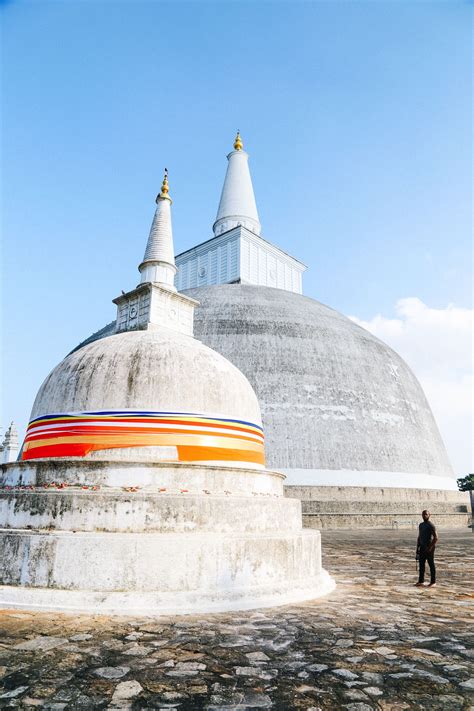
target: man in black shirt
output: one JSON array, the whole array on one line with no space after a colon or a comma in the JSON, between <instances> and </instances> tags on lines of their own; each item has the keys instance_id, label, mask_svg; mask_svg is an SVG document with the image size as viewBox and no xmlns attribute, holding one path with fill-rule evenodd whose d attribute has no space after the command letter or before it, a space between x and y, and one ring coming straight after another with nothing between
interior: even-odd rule
<instances>
[{"instance_id":1,"label":"man in black shirt","mask_svg":"<svg viewBox=\"0 0 474 711\"><path fill-rule=\"evenodd\" d=\"M415 586L420 587L424 586L425 563L428 561L431 579L428 587L432 587L436 585L436 573L434 561L434 554L435 548L438 538L435 527L429 520L430 516L430 512L425 509L422 513L423 522L419 526L419 533L417 543L417 547L416 556L419 561L419 579Z\"/></svg>"}]
</instances>

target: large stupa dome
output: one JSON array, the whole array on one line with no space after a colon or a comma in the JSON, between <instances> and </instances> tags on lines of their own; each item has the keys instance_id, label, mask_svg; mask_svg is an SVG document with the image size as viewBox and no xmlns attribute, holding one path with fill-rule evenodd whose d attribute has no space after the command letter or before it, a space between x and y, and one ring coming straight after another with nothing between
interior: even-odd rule
<instances>
[{"instance_id":1,"label":"large stupa dome","mask_svg":"<svg viewBox=\"0 0 474 711\"><path fill-rule=\"evenodd\" d=\"M302 294L302 275L307 266L260 236L260 226L246 154L239 133L231 151L212 238L177 255L175 285L180 292L199 301L194 318L194 336L229 360L246 375L254 389L260 405L266 440L267 464L284 472L290 485L306 486L401 487L425 489L456 489L453 472L440 434L421 386L403 359L384 343L340 313ZM120 326L118 319L89 337L78 346L79 351L95 340L107 337Z\"/></svg>"},{"instance_id":2,"label":"large stupa dome","mask_svg":"<svg viewBox=\"0 0 474 711\"><path fill-rule=\"evenodd\" d=\"M47 441L42 438L52 431L56 435L62 426L78 447L84 440L78 426L87 434L86 448L76 453L87 456L154 461L160 457L160 444L176 446L181 461L212 460L211 449L219 450L219 461L224 457L225 438L239 426L251 441L241 443L250 448L243 457L246 466L263 465L261 426L260 410L254 391L245 376L225 358L193 338L167 329L120 333L94 342L66 357L48 376L40 388L32 409L30 429L24 448L24 458L39 456L62 456L63 441L53 445L57 450L46 450ZM221 442L213 448L215 436L204 447L192 448L196 437L202 437L204 432L218 434ZM96 431L99 426L106 430L113 417L112 430L106 437ZM229 449L228 460L236 460L234 449ZM161 449L164 459L170 453Z\"/></svg>"},{"instance_id":3,"label":"large stupa dome","mask_svg":"<svg viewBox=\"0 0 474 711\"><path fill-rule=\"evenodd\" d=\"M446 451L428 403L419 382L402 358L384 343L337 311L301 294L262 286L230 284L196 288L185 293L201 302L195 314L195 333L198 338L233 362L248 378L255 390L261 407L266 440L267 461L271 467L283 469L292 483L379 485L394 486L404 477L409 485L418 476L420 486L435 485L435 479L427 480L426 475L445 478L454 476Z\"/></svg>"}]
</instances>

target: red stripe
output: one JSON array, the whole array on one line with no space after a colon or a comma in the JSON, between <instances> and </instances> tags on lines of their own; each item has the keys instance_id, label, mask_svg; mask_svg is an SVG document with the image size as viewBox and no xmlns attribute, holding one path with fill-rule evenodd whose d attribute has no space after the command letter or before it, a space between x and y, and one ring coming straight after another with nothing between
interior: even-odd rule
<instances>
[{"instance_id":1,"label":"red stripe","mask_svg":"<svg viewBox=\"0 0 474 711\"><path fill-rule=\"evenodd\" d=\"M71 443L62 443L62 444L40 447L22 452L22 460L27 460L40 458L61 457L75 457L73 456L83 457L91 451L93 447L87 443L81 443L77 444Z\"/></svg>"}]
</instances>

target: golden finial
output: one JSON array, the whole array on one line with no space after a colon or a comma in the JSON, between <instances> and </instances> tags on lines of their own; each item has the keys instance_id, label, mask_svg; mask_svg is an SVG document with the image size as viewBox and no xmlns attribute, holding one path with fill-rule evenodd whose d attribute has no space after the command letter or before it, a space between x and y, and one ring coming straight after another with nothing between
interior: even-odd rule
<instances>
[{"instance_id":1,"label":"golden finial","mask_svg":"<svg viewBox=\"0 0 474 711\"><path fill-rule=\"evenodd\" d=\"M243 144L242 140L240 136L240 132L238 129L234 144L234 149L238 151L242 150L243 148Z\"/></svg>"},{"instance_id":2,"label":"golden finial","mask_svg":"<svg viewBox=\"0 0 474 711\"><path fill-rule=\"evenodd\" d=\"M165 167L163 181L162 183L161 190L157 198L158 201L158 198L167 199L171 201L171 199L168 194L169 190L168 179L168 171Z\"/></svg>"}]
</instances>

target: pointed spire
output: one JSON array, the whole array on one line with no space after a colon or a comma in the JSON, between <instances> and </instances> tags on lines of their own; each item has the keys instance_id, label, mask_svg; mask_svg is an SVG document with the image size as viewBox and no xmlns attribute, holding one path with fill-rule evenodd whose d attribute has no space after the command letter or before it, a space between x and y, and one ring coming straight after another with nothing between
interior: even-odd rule
<instances>
[{"instance_id":1,"label":"pointed spire","mask_svg":"<svg viewBox=\"0 0 474 711\"><path fill-rule=\"evenodd\" d=\"M174 283L174 279L177 269L175 265L171 219L171 207L172 201L169 195L168 172L166 168L161 188L156 200L157 205L148 240L143 261L139 266L141 280L135 289L125 292L113 300L117 307L115 333L122 333L128 331L166 328L193 337L193 311L198 302L190 297L178 293Z\"/></svg>"},{"instance_id":2,"label":"pointed spire","mask_svg":"<svg viewBox=\"0 0 474 711\"><path fill-rule=\"evenodd\" d=\"M174 279L177 269L175 265L172 230L171 213L172 200L169 196L168 171L165 169L161 190L156 199L157 206L151 228L143 260L139 267L141 275L141 283L157 283L176 292L174 285Z\"/></svg>"},{"instance_id":3,"label":"pointed spire","mask_svg":"<svg viewBox=\"0 0 474 711\"><path fill-rule=\"evenodd\" d=\"M238 130L234 144L234 149L228 156L228 165L216 218L213 228L215 237L240 225L245 227L257 235L260 235L261 227L258 215L252 183L248 165L248 155L243 149L243 143Z\"/></svg>"}]
</instances>

